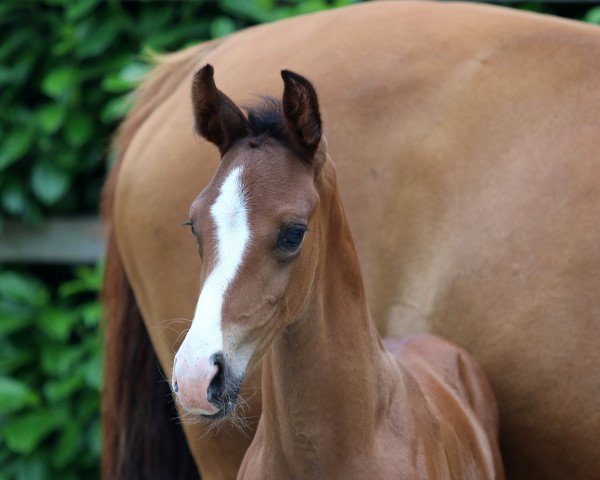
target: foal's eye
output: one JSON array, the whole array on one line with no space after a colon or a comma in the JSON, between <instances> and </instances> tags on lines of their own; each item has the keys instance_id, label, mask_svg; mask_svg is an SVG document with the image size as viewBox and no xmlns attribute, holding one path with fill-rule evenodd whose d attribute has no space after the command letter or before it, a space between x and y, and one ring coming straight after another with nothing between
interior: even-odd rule
<instances>
[{"instance_id":1,"label":"foal's eye","mask_svg":"<svg viewBox=\"0 0 600 480\"><path fill-rule=\"evenodd\" d=\"M297 225L291 225L286 227L280 231L277 240L277 248L285 253L290 254L296 253L302 242L306 229L306 225L295 224Z\"/></svg>"},{"instance_id":2,"label":"foal's eye","mask_svg":"<svg viewBox=\"0 0 600 480\"><path fill-rule=\"evenodd\" d=\"M197 235L196 234L192 221L188 221L181 224L185 226L189 226L191 227L191 231L193 235Z\"/></svg>"}]
</instances>

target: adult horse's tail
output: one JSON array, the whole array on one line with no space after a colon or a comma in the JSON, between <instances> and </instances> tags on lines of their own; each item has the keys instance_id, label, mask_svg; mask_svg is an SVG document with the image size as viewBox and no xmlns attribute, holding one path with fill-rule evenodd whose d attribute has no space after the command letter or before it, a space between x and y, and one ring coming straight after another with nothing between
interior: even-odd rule
<instances>
[{"instance_id":1,"label":"adult horse's tail","mask_svg":"<svg viewBox=\"0 0 600 480\"><path fill-rule=\"evenodd\" d=\"M108 229L108 244L103 297L106 309L106 343L104 381L102 404L103 426L103 445L102 476L106 479L199 479L198 472L186 442L181 426L174 421L177 416L167 383L163 381L158 361L145 328L142 317L125 271L112 225L115 187L123 157L136 132L152 111L156 109L214 46L216 42L208 42L164 57L139 89L136 104L122 125L114 144L118 159L108 178L103 191L102 213Z\"/></svg>"}]
</instances>

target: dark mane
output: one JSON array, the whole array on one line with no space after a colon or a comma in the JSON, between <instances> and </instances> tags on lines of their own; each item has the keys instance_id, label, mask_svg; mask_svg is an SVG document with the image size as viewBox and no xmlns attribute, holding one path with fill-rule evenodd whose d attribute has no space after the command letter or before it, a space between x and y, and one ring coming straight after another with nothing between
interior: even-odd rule
<instances>
[{"instance_id":1,"label":"dark mane","mask_svg":"<svg viewBox=\"0 0 600 480\"><path fill-rule=\"evenodd\" d=\"M259 141L266 138L273 138L283 143L285 142L285 126L282 107L280 100L269 96L260 97L259 103L244 107L248 115L248 125L252 137Z\"/></svg>"}]
</instances>

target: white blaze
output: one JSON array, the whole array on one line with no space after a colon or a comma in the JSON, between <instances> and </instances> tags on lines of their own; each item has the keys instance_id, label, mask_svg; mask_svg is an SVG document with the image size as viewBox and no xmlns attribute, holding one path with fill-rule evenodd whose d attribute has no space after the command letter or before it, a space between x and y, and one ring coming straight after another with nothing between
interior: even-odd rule
<instances>
[{"instance_id":1,"label":"white blaze","mask_svg":"<svg viewBox=\"0 0 600 480\"><path fill-rule=\"evenodd\" d=\"M223 338L221 325L222 307L225 294L229 286L233 281L242 262L244 253L251 236L248 220L247 204L244 194L241 179L242 167L236 167L227 176L220 188L220 193L210 210L216 228L217 246L217 254L216 263L205 282L200 294L196 308L192 325L182 345L179 353L185 355L193 355L193 359L207 358L223 350Z\"/></svg>"}]
</instances>

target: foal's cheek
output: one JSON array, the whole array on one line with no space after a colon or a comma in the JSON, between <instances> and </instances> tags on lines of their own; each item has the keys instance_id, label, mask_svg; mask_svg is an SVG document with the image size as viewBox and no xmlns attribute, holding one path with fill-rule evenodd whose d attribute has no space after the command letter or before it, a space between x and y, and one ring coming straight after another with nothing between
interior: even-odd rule
<instances>
[{"instance_id":1,"label":"foal's cheek","mask_svg":"<svg viewBox=\"0 0 600 480\"><path fill-rule=\"evenodd\" d=\"M290 323L298 319L305 311L312 296L312 288L314 284L318 265L318 253L315 253L311 245L305 245L306 248L301 251L299 257L290 270L285 282L283 296L284 311L287 323Z\"/></svg>"}]
</instances>

